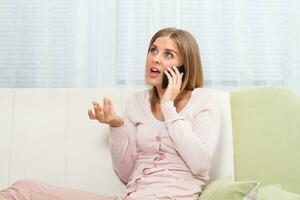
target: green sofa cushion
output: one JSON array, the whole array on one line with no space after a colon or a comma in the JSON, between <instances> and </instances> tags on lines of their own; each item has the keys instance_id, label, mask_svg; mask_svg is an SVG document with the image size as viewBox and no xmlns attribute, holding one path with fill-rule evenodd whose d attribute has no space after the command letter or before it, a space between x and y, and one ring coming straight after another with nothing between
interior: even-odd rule
<instances>
[{"instance_id":1,"label":"green sofa cushion","mask_svg":"<svg viewBox=\"0 0 300 200\"><path fill-rule=\"evenodd\" d=\"M268 185L259 188L258 196L257 200L300 200L300 195L299 195L292 193L289 192L283 189L282 189L280 185Z\"/></svg>"},{"instance_id":2,"label":"green sofa cushion","mask_svg":"<svg viewBox=\"0 0 300 200\"><path fill-rule=\"evenodd\" d=\"M259 185L257 181L234 181L230 178L221 178L209 184L208 185L204 190L201 195L200 194L199 200L245 200L243 199L251 200L255 200L257 196L258 186Z\"/></svg>"},{"instance_id":3,"label":"green sofa cushion","mask_svg":"<svg viewBox=\"0 0 300 200\"><path fill-rule=\"evenodd\" d=\"M280 88L257 88L230 92L232 117L234 156L234 163L236 180L257 180L263 185L267 185L279 183L288 191L300 194L300 98L288 90Z\"/></svg>"}]
</instances>

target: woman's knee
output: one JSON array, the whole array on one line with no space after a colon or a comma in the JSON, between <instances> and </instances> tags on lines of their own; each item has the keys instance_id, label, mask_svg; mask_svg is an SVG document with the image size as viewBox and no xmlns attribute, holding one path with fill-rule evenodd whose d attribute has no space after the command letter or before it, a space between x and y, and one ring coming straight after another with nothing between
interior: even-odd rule
<instances>
[{"instance_id":1,"label":"woman's knee","mask_svg":"<svg viewBox=\"0 0 300 200\"><path fill-rule=\"evenodd\" d=\"M23 179L18 181L12 185L13 187L28 188L32 188L37 187L40 183L39 181L32 179Z\"/></svg>"}]
</instances>

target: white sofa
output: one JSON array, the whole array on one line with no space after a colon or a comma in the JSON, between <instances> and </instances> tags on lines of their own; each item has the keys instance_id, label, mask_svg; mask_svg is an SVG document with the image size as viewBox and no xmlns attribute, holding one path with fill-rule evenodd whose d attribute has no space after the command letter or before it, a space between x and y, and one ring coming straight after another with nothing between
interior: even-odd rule
<instances>
[{"instance_id":1,"label":"white sofa","mask_svg":"<svg viewBox=\"0 0 300 200\"><path fill-rule=\"evenodd\" d=\"M117 112L122 114L126 99L136 91L141 89L135 88L131 89L117 88L89 89L7 89L0 89L0 190L21 179L35 179L55 185L74 188L106 195L116 195L125 187L113 170L109 149L108 136L108 127L88 118L87 110L92 107L91 100L102 101L104 96L111 98ZM229 94L224 91L216 91L219 97L222 116L222 126L221 141L214 160L210 175L212 180L226 176L233 176L234 172L233 165L232 140L232 133Z\"/></svg>"}]
</instances>

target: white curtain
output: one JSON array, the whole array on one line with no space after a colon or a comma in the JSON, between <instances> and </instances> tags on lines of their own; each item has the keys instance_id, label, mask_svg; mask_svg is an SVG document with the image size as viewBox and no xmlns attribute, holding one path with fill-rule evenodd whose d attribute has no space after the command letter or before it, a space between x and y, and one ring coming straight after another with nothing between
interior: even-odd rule
<instances>
[{"instance_id":1,"label":"white curtain","mask_svg":"<svg viewBox=\"0 0 300 200\"><path fill-rule=\"evenodd\" d=\"M250 87L269 86L287 87L300 94L300 16L300 4L298 0L212 0L208 1L200 0L167 0L163 1L133 0L112 0L108 1L98 0L32 0L22 1L0 0L0 87L119 87L144 86L144 66L147 46L151 36L158 30L165 27L177 27L185 29L192 33L199 43L207 87L230 90Z\"/></svg>"},{"instance_id":2,"label":"white curtain","mask_svg":"<svg viewBox=\"0 0 300 200\"><path fill-rule=\"evenodd\" d=\"M26 1L18 0L14 1L6 0L0 0L0 87L51 87L70 86L74 77L65 75L73 73L73 48L72 19L72 10L67 1L58 4L59 1L31 0Z\"/></svg>"}]
</instances>

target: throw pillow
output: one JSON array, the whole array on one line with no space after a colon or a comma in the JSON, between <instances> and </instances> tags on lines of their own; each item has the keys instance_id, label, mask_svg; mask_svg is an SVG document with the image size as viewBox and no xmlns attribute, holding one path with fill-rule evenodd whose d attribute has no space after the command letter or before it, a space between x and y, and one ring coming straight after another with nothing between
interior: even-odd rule
<instances>
[{"instance_id":1,"label":"throw pillow","mask_svg":"<svg viewBox=\"0 0 300 200\"><path fill-rule=\"evenodd\" d=\"M300 200L300 195L286 191L287 190L282 189L280 185L266 185L268 186L263 186L259 188L258 195L258 200Z\"/></svg>"},{"instance_id":2,"label":"throw pillow","mask_svg":"<svg viewBox=\"0 0 300 200\"><path fill-rule=\"evenodd\" d=\"M231 180L233 179L228 177L226 178L219 179L209 184L208 185L203 191L199 198L199 200L256 200L258 188L259 183L256 181L237 181Z\"/></svg>"}]
</instances>

